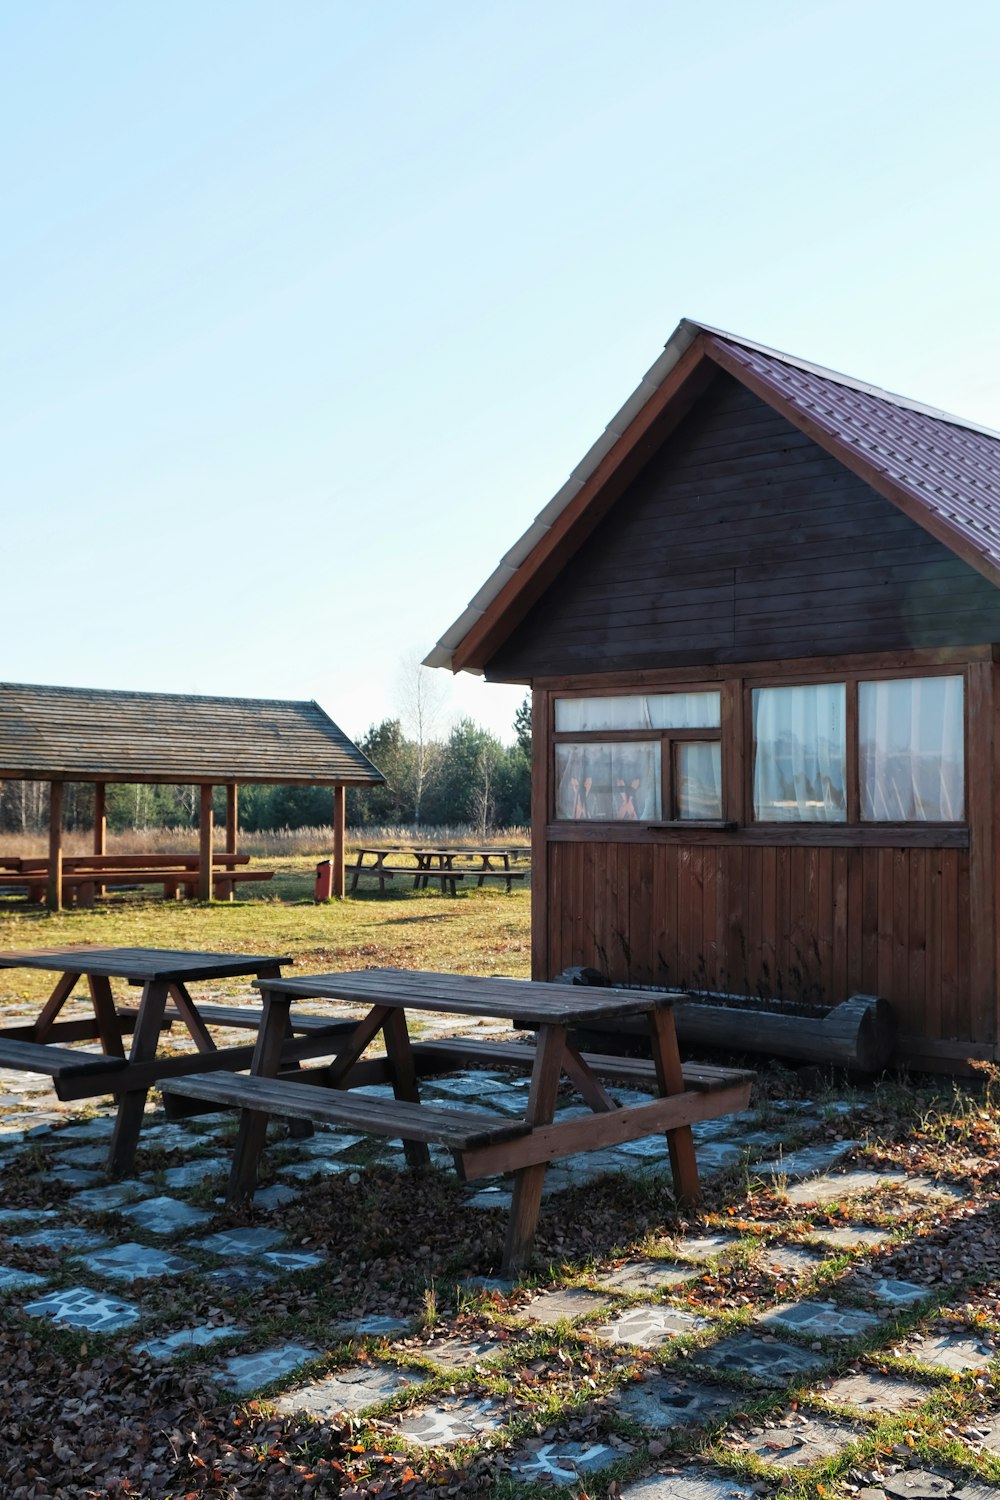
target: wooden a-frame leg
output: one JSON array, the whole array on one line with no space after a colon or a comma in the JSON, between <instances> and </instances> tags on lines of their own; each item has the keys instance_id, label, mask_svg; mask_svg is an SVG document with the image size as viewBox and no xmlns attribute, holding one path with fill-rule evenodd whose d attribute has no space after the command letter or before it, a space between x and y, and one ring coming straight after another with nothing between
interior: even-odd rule
<instances>
[{"instance_id":1,"label":"wooden a-frame leg","mask_svg":"<svg viewBox=\"0 0 1000 1500\"><path fill-rule=\"evenodd\" d=\"M547 1163L541 1163L521 1168L516 1172L502 1267L505 1274L520 1271L530 1260L539 1213ZM549 1124L553 1119L559 1083L564 1061L567 1032L565 1026L543 1025L539 1031L525 1120L529 1126Z\"/></svg>"},{"instance_id":2,"label":"wooden a-frame leg","mask_svg":"<svg viewBox=\"0 0 1000 1500\"><path fill-rule=\"evenodd\" d=\"M398 1008L389 1012L382 1027L394 1096L398 1100L414 1103L420 1103L415 1067L404 1012ZM404 1153L409 1167L427 1166L430 1160L428 1145L424 1142L404 1140Z\"/></svg>"},{"instance_id":3,"label":"wooden a-frame leg","mask_svg":"<svg viewBox=\"0 0 1000 1500\"><path fill-rule=\"evenodd\" d=\"M80 973L66 973L61 975L34 1024L33 1033L33 1040L43 1042L67 1000L81 977Z\"/></svg>"},{"instance_id":4,"label":"wooden a-frame leg","mask_svg":"<svg viewBox=\"0 0 1000 1500\"><path fill-rule=\"evenodd\" d=\"M653 1056L661 1096L683 1093L685 1089L673 1014L671 1008L659 1007L648 1011L648 1018ZM701 1194L695 1149L690 1127L685 1125L667 1132L668 1147L677 1200L682 1207L693 1208L700 1204Z\"/></svg>"},{"instance_id":5,"label":"wooden a-frame leg","mask_svg":"<svg viewBox=\"0 0 1000 1500\"><path fill-rule=\"evenodd\" d=\"M123 1175L132 1169L141 1126L148 1088L126 1090L119 1096L119 1107L109 1155L108 1170L114 1176ZM151 981L144 986L129 1056L129 1064L153 1061L156 1053L168 995L168 985L161 981Z\"/></svg>"},{"instance_id":6,"label":"wooden a-frame leg","mask_svg":"<svg viewBox=\"0 0 1000 1500\"><path fill-rule=\"evenodd\" d=\"M193 1039L199 1052L206 1053L217 1050L216 1045L200 1015L185 985L179 981L171 983L168 987L176 1008Z\"/></svg>"},{"instance_id":7,"label":"wooden a-frame leg","mask_svg":"<svg viewBox=\"0 0 1000 1500\"><path fill-rule=\"evenodd\" d=\"M87 978L98 1031L103 1051L110 1056L126 1057L120 1024L117 1017L113 995L109 979L99 975L88 975Z\"/></svg>"},{"instance_id":8,"label":"wooden a-frame leg","mask_svg":"<svg viewBox=\"0 0 1000 1500\"><path fill-rule=\"evenodd\" d=\"M241 1114L227 1194L227 1203L231 1206L238 1206L251 1200L256 1187L259 1160L265 1144L269 1114L244 1108ZM289 1028L290 997L264 990L262 1016L251 1067L252 1076L274 1077L278 1071L284 1039Z\"/></svg>"}]
</instances>

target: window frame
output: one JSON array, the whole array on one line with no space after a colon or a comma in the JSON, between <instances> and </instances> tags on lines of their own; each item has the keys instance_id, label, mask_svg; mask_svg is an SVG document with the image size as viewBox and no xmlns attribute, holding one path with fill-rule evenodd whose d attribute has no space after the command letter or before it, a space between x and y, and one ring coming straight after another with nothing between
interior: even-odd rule
<instances>
[{"instance_id":1,"label":"window frame","mask_svg":"<svg viewBox=\"0 0 1000 1500\"><path fill-rule=\"evenodd\" d=\"M970 671L977 659L965 657L960 660L864 663L826 670L818 662L802 664L800 671L783 670L779 663L739 664L712 677L666 681L656 678L606 687L591 678L577 686L564 681L547 687L548 770L546 777L547 821L565 837L572 830L641 828L673 833L702 830L710 839L719 831L744 834L754 843L882 843L893 837L908 843L932 844L938 834L947 846L966 847L973 814L969 804L972 795L970 723L973 715L973 691ZM858 684L862 682L940 677L960 677L963 685L963 768L965 795L964 818L952 822L924 820L893 822L861 818ZM753 814L753 773L757 747L753 726L752 693L757 688L822 685L829 683L845 684L845 737L846 819L841 822L757 820ZM660 741L660 788L662 817L658 820L568 819L556 817L554 768L556 743L625 741ZM705 729L560 731L555 730L555 704L559 699L712 692L720 695L720 726ZM716 819L678 819L673 745L683 742L720 742L722 818Z\"/></svg>"},{"instance_id":2,"label":"window frame","mask_svg":"<svg viewBox=\"0 0 1000 1500\"><path fill-rule=\"evenodd\" d=\"M703 684L686 684L682 687L660 687L626 692L622 690L563 692L553 695L550 730L550 762L555 767L555 747L560 744L659 742L659 783L661 815L659 819L640 819L635 821L648 828L718 828L727 826L724 816L717 819L679 818L675 768L675 745L681 743L719 743L721 763L721 810L725 812L727 771L723 729L725 722L725 688L719 681ZM561 699L605 697L685 695L696 692L717 694L720 701L720 725L702 728L650 729L555 730L555 703ZM616 827L635 826L631 819L576 819L558 818L555 803L555 778L552 774L549 814L550 821L562 827Z\"/></svg>"},{"instance_id":3,"label":"window frame","mask_svg":"<svg viewBox=\"0 0 1000 1500\"><path fill-rule=\"evenodd\" d=\"M932 829L968 829L969 747L969 682L966 666L953 663L937 666L861 667L826 673L779 674L773 673L746 679L743 685L743 710L744 740L747 750L743 791L746 814L745 826L770 831L794 828L820 829L829 827L891 830ZM963 685L963 715L962 732L965 817L958 821L939 821L919 819L893 822L861 818L860 764L859 683L905 680L923 680L936 677L959 677ZM778 821L758 819L754 816L753 785L757 748L753 712L753 691L762 688L842 684L845 688L845 773L846 818L835 825L809 820Z\"/></svg>"}]
</instances>

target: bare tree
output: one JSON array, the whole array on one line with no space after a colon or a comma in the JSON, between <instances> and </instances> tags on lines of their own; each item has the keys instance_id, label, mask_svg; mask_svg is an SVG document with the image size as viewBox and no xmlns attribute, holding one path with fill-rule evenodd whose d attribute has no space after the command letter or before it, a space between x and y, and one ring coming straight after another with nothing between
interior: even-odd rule
<instances>
[{"instance_id":1,"label":"bare tree","mask_svg":"<svg viewBox=\"0 0 1000 1500\"><path fill-rule=\"evenodd\" d=\"M493 823L495 810L494 785L495 762L492 747L483 743L477 756L475 773L476 779L469 803L478 838L485 842L488 830Z\"/></svg>"},{"instance_id":2,"label":"bare tree","mask_svg":"<svg viewBox=\"0 0 1000 1500\"><path fill-rule=\"evenodd\" d=\"M445 691L439 674L424 666L415 651L402 658L397 672L396 691L400 719L406 734L413 744L412 795L414 822L419 824L424 796L440 767L441 747L436 735L444 709Z\"/></svg>"}]
</instances>

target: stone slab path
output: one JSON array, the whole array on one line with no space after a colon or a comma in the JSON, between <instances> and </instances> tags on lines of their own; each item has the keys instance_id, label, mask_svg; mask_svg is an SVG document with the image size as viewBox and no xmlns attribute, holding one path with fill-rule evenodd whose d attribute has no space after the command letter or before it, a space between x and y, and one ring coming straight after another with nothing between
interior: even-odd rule
<instances>
[{"instance_id":1,"label":"stone slab path","mask_svg":"<svg viewBox=\"0 0 1000 1500\"><path fill-rule=\"evenodd\" d=\"M345 1417L418 1468L425 1450L500 1452L511 1484L604 1495L613 1479L624 1500L726 1500L779 1493L788 1477L824 1473L824 1495L865 1494L860 1485L838 1490L836 1477L899 1416L915 1422L957 1381L972 1385L997 1369L1000 1327L949 1304L947 1285L891 1263L896 1250L969 1206L946 1182L868 1162L851 1101L810 1102L710 1123L697 1132L706 1178L739 1165L734 1194L745 1192L747 1164L786 1218L735 1223L724 1215L590 1264L541 1267L542 1281L522 1286L486 1275L428 1287L426 1325L387 1306L350 1308L324 1323L293 1313L287 1327L255 1317L254 1293L287 1293L290 1308L339 1277L320 1236L289 1236L287 1212L344 1178L356 1187L373 1168L404 1169L399 1144L325 1129L302 1141L272 1131L272 1182L259 1194L252 1221L235 1223L222 1202L233 1126L224 1115L176 1124L151 1111L143 1135L143 1169L133 1182L109 1183L101 1170L112 1117L106 1108L88 1118L53 1101L47 1087L0 1075L0 1316L35 1328L92 1337L123 1358L139 1356L156 1368L197 1369L224 1396L246 1403L263 1394L280 1415L327 1425ZM607 1176L671 1186L664 1142L656 1141L600 1153L550 1174L548 1212L557 1212L561 1197ZM1000 1500L1000 1490L967 1473L912 1461L893 1434L885 1480L867 1498L948 1494L959 1500ZM520 1113L525 1089L501 1073L469 1071L433 1083L439 1099ZM510 1184L501 1179L469 1186L463 1202L470 1215L494 1214L509 1202ZM968 1438L969 1452L1000 1455L1000 1397ZM14 1162L22 1182L38 1182L39 1208L5 1205L3 1183ZM558 1421L536 1393L573 1397ZM566 1367L596 1370L589 1384L570 1385ZM752 1291L742 1298L714 1289L739 1285L742 1276ZM528 1419L534 1400L544 1420Z\"/></svg>"}]
</instances>

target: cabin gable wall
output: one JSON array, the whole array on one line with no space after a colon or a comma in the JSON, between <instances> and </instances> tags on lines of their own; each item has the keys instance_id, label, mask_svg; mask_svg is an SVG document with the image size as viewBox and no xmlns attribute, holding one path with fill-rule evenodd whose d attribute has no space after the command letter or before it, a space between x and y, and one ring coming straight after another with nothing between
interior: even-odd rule
<instances>
[{"instance_id":1,"label":"cabin gable wall","mask_svg":"<svg viewBox=\"0 0 1000 1500\"><path fill-rule=\"evenodd\" d=\"M850 653L968 645L1000 639L1000 591L733 378L721 372L691 412L587 540L554 584L486 666L493 681Z\"/></svg>"}]
</instances>

